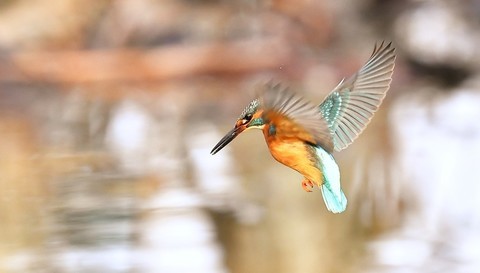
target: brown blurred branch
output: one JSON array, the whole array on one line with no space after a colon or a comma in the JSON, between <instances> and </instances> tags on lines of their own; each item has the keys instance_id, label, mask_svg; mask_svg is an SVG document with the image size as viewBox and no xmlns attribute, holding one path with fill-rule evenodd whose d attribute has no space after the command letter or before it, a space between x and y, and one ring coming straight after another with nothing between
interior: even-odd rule
<instances>
[{"instance_id":1,"label":"brown blurred branch","mask_svg":"<svg viewBox=\"0 0 480 273\"><path fill-rule=\"evenodd\" d=\"M27 82L77 83L115 81L135 81L158 80L187 76L197 74L222 72L227 73L250 72L258 70L277 68L288 63L291 58L291 53L287 42L277 39L259 39L237 42L229 42L205 45L176 45L144 50L138 49L122 49L79 51L36 52L16 52L0 61L0 81Z\"/></svg>"}]
</instances>

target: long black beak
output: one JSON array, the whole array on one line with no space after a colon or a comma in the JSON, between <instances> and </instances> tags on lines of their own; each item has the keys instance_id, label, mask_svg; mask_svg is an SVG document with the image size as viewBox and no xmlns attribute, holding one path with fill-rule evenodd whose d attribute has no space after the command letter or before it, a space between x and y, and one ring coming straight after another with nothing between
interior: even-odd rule
<instances>
[{"instance_id":1,"label":"long black beak","mask_svg":"<svg viewBox=\"0 0 480 273\"><path fill-rule=\"evenodd\" d=\"M234 128L225 135L215 146L212 150L211 153L213 155L215 154L227 145L236 137L245 129L244 127L240 126L241 127L236 127Z\"/></svg>"}]
</instances>

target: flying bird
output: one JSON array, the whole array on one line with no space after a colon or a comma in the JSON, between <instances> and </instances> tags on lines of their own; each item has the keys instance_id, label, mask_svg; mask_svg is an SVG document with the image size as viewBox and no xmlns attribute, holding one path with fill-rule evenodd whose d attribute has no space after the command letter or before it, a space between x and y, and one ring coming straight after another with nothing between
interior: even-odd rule
<instances>
[{"instance_id":1,"label":"flying bird","mask_svg":"<svg viewBox=\"0 0 480 273\"><path fill-rule=\"evenodd\" d=\"M252 101L243 111L237 120L233 129L224 136L212 150L211 155L215 154L228 144L242 132L254 128L262 130L268 147L273 157L281 163L297 171L304 176L302 186L305 191L311 192L315 186L319 187L328 210L334 213L341 213L346 209L347 199L341 188L339 168L332 155L333 151L341 151L350 145L364 130L382 102L390 85L395 61L395 49L391 44L383 42L379 45L375 45L372 55L359 71L347 79L342 80L324 100L320 105L313 104L278 84L269 83L262 88L258 98Z\"/></svg>"}]
</instances>

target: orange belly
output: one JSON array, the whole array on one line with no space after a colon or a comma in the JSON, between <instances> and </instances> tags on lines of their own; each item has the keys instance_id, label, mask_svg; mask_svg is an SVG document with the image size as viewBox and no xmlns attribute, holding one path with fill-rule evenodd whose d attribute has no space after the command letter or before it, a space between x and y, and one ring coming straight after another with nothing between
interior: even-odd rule
<instances>
[{"instance_id":1,"label":"orange belly","mask_svg":"<svg viewBox=\"0 0 480 273\"><path fill-rule=\"evenodd\" d=\"M313 148L303 143L302 141L293 139L279 140L276 138L269 138L267 141L268 146L271 153L274 158L281 163L299 172L309 180L319 185L323 184L323 176L320 170L317 166L316 159Z\"/></svg>"}]
</instances>

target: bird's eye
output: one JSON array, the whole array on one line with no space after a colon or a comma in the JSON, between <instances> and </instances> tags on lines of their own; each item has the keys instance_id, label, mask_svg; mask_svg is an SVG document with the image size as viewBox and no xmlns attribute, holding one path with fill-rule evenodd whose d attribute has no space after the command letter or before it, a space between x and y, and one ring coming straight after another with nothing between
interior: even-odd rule
<instances>
[{"instance_id":1,"label":"bird's eye","mask_svg":"<svg viewBox=\"0 0 480 273\"><path fill-rule=\"evenodd\" d=\"M242 120L242 123L245 124L249 122L252 118L252 114L246 114Z\"/></svg>"}]
</instances>

